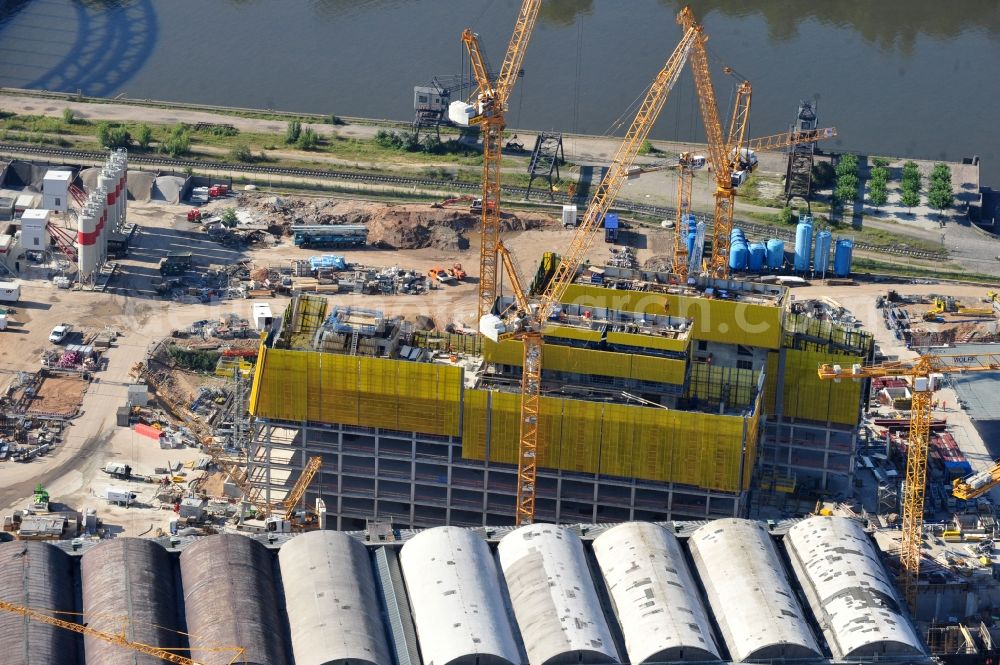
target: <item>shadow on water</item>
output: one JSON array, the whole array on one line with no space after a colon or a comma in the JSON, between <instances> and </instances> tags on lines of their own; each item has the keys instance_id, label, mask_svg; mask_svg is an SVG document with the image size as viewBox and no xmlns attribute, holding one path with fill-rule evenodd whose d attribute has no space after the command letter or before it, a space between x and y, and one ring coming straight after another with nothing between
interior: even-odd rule
<instances>
[{"instance_id":1,"label":"shadow on water","mask_svg":"<svg viewBox=\"0 0 1000 665\"><path fill-rule=\"evenodd\" d=\"M852 28L865 40L883 50L898 50L906 55L911 52L918 37L924 36L936 39L954 39L969 31L982 30L992 35L1000 34L1000 14L996 10L996 3L991 0L966 0L958 10L953 4L930 0L886 1L860 4L854 0L831 0L820 3L795 3L770 0L751 0L735 3L730 0L703 0L694 7L695 15L700 19L715 11L733 17L760 15L766 22L769 39L780 42L796 38L801 23L812 20L825 24ZM689 0L659 0L660 4L677 11L689 4Z\"/></svg>"},{"instance_id":2,"label":"shadow on water","mask_svg":"<svg viewBox=\"0 0 1000 665\"><path fill-rule=\"evenodd\" d=\"M61 48L65 54L60 61L39 76L20 85L25 88L64 92L79 92L92 96L111 96L140 70L150 57L158 39L158 22L152 0L86 0L72 4L76 21L75 36L69 38ZM3 32L16 28L12 19L30 2L0 2L0 40L10 37Z\"/></svg>"}]
</instances>

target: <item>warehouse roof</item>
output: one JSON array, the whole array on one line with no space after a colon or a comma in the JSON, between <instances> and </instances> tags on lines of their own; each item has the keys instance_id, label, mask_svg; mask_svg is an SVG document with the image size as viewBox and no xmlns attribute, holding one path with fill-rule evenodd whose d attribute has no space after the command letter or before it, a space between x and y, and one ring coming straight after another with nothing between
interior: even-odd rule
<instances>
[{"instance_id":1,"label":"warehouse roof","mask_svg":"<svg viewBox=\"0 0 1000 665\"><path fill-rule=\"evenodd\" d=\"M793 655L795 644L829 662L846 654L863 662L891 655L858 648L864 638L826 652L814 627L824 622L795 599L817 587L822 598L841 596L846 604L821 605L851 626L851 604L860 598L853 577L837 574L818 585L809 563L786 570L779 552L787 524L767 526L745 520L729 519L702 523L551 526L539 524L521 528L469 529L450 527L392 532L392 539L367 538L364 532L348 534L369 556L341 535L322 532L252 537L268 547L236 548L214 562L210 575L223 579L279 561L282 575L260 575L239 590L266 604L284 597L288 620L266 629L278 634L260 635L270 623L245 621L236 629L232 612L218 611L219 635L238 634L251 643L288 645L285 660L304 663L386 662L386 646L399 665L426 663L542 665L547 662L655 662L697 658L736 660L748 656ZM188 599L204 574L180 565L174 553L201 542L198 553L218 551L229 534L159 541L173 554L165 559L172 570L148 570L147 574L178 579ZM874 608L898 627L893 643L908 651L908 662L923 663L925 657L907 617L886 607ZM865 556L864 569L875 594L892 585L878 558ZM180 608L191 626L192 615L229 600L228 595ZM22 583L23 571L0 569L0 589ZM7 626L12 644L34 639L19 622ZM830 529L828 518L808 518L792 529ZM81 602L78 588L61 601L69 606L48 609L75 611ZM838 524L852 539L852 549L868 541L862 531ZM67 541L45 546L80 552L92 547ZM757 629L760 635L735 644L730 635ZM122 572L109 567L102 574L111 581ZM822 558L831 554L818 545L808 550ZM689 553L697 566L688 570Z\"/></svg>"}]
</instances>

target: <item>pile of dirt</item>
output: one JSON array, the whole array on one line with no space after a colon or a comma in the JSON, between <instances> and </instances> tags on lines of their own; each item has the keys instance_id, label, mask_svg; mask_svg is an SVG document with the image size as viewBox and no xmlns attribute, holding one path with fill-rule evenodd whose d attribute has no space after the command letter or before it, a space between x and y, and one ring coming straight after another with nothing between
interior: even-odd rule
<instances>
[{"instance_id":1,"label":"pile of dirt","mask_svg":"<svg viewBox=\"0 0 1000 665\"><path fill-rule=\"evenodd\" d=\"M290 234L294 224L338 224L367 225L369 229L368 241L371 246L388 249L418 249L431 247L446 250L463 250L468 248L479 224L479 216L463 209L434 208L427 204L390 205L376 202L330 199L315 200L245 194L240 194L239 206L254 210L256 215L275 235ZM502 227L504 232L559 226L556 219L543 213L503 214Z\"/></svg>"}]
</instances>

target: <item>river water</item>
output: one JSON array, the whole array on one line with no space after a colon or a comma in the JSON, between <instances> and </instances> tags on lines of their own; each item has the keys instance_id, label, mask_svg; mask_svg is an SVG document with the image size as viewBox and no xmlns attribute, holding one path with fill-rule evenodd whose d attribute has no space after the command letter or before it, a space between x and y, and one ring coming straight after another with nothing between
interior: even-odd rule
<instances>
[{"instance_id":1,"label":"river water","mask_svg":"<svg viewBox=\"0 0 1000 665\"><path fill-rule=\"evenodd\" d=\"M412 86L437 75L460 74L468 61L458 38L463 27L473 25L491 62L499 66L520 1L511 0L0 0L0 85L156 99L407 120L412 117ZM877 0L826 0L822 2L705 0L694 7L709 36L719 104L727 108L737 81L721 73L724 64L753 83L751 136L782 132L792 121L800 98L817 98L821 125L835 125L841 134L834 146L880 154L955 160L975 154L982 156L984 184L1000 184L998 108L1000 104L1000 6L993 0ZM615 121L641 94L681 36L673 18L683 3L670 0L546 0L524 63L525 74L511 97L509 126L603 134L615 130ZM684 74L653 133L656 138L694 141L702 138L691 77Z\"/></svg>"}]
</instances>

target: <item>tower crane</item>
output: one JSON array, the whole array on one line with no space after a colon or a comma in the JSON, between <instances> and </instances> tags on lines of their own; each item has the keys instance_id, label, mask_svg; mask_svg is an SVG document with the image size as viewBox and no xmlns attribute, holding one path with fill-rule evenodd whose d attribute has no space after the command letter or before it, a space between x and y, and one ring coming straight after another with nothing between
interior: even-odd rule
<instances>
[{"instance_id":1,"label":"tower crane","mask_svg":"<svg viewBox=\"0 0 1000 665\"><path fill-rule=\"evenodd\" d=\"M910 417L903 508L902 540L900 554L900 585L911 611L915 611L920 566L928 451L932 413L932 393L937 387L931 375L995 371L1000 370L1000 353L983 353L979 354L926 354L913 361L897 361L868 365L856 364L849 368L838 365L824 364L819 367L818 376L823 380L861 379L887 377L912 377L912 403ZM955 493L965 491L965 486L960 481L954 487Z\"/></svg>"},{"instance_id":2,"label":"tower crane","mask_svg":"<svg viewBox=\"0 0 1000 665\"><path fill-rule=\"evenodd\" d=\"M697 36L691 54L692 71L708 145L709 158L716 180L712 253L708 268L709 274L714 277L725 278L728 274L728 258L733 219L733 207L735 199L735 188L742 184L750 167L743 159L749 154L744 145L749 117L749 111L752 90L749 81L743 81L737 89L728 134L724 138L705 47L707 37L689 8L685 7L677 16L677 22L685 29L695 29Z\"/></svg>"},{"instance_id":3,"label":"tower crane","mask_svg":"<svg viewBox=\"0 0 1000 665\"><path fill-rule=\"evenodd\" d=\"M453 102L449 107L449 119L461 126L480 125L483 140L483 153L480 270L478 318L490 313L498 294L501 215L500 210L502 144L508 98L521 71L521 66L541 5L541 0L523 0L499 75L494 82L490 79L476 34L467 28L461 36L469 54L473 74L478 86L475 104L471 106L460 101Z\"/></svg>"},{"instance_id":4,"label":"tower crane","mask_svg":"<svg viewBox=\"0 0 1000 665\"><path fill-rule=\"evenodd\" d=\"M198 661L161 648L129 640L126 635L124 621L120 633L109 633L91 628L84 624L68 621L54 617L34 609L6 601L0 600L0 610L20 615L28 620L35 621L74 632L126 648L179 665L204 665L203 661ZM245 662L245 649L241 647L214 647L204 650L214 652L233 652L235 656L228 662L231 664Z\"/></svg>"},{"instance_id":5,"label":"tower crane","mask_svg":"<svg viewBox=\"0 0 1000 665\"><path fill-rule=\"evenodd\" d=\"M575 277L607 212L629 176L630 168L678 79L695 39L696 30L688 28L677 46L651 84L623 141L616 152L609 169L597 188L577 228L566 255L561 259L539 297L530 300L522 285L509 252L502 244L498 245L502 261L515 295L515 310L504 319L489 313L480 320L480 328L484 335L494 340L514 338L523 341L516 511L515 520L517 525L534 523L537 465L539 443L539 426L543 344L542 327L553 313L564 293Z\"/></svg>"}]
</instances>

